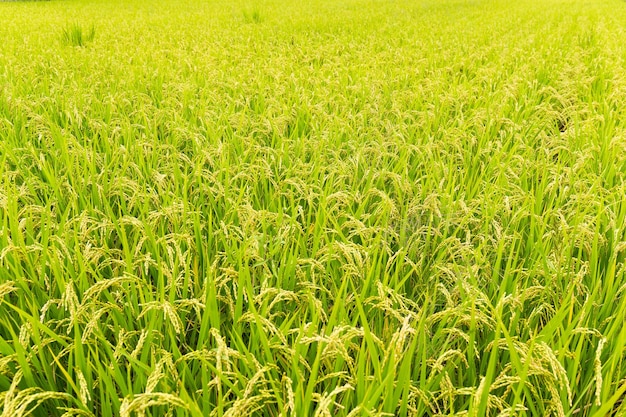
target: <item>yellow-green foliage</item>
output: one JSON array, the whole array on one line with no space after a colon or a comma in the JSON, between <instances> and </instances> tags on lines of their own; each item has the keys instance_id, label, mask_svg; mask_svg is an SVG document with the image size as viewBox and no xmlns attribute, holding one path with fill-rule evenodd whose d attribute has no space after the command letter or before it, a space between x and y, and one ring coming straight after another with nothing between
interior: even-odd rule
<instances>
[{"instance_id":1,"label":"yellow-green foliage","mask_svg":"<svg viewBox=\"0 0 626 417\"><path fill-rule=\"evenodd\" d=\"M308 1L62 0L0 4L0 416L127 416L625 416L626 328L625 230L626 204L626 2L615 0L312 0Z\"/></svg>"}]
</instances>

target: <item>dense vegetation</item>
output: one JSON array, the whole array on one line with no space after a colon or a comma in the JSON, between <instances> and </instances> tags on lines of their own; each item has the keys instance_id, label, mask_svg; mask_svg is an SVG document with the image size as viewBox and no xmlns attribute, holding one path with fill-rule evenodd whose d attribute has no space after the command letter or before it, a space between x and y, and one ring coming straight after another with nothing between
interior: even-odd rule
<instances>
[{"instance_id":1,"label":"dense vegetation","mask_svg":"<svg viewBox=\"0 0 626 417\"><path fill-rule=\"evenodd\" d=\"M469 0L265 0L258 2L147 0L64 1L0 3L0 416L463 416L626 416L626 281L624 263L626 252L626 3L616 0L527 1Z\"/></svg>"}]
</instances>

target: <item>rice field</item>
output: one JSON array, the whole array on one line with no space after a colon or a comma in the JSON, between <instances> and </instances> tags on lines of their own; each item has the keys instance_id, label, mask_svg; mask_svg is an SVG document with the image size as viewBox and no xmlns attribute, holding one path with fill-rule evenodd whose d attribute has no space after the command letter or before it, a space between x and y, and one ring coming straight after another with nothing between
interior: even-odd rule
<instances>
[{"instance_id":1,"label":"rice field","mask_svg":"<svg viewBox=\"0 0 626 417\"><path fill-rule=\"evenodd\" d=\"M253 1L200 0L58 0L0 3L0 416L112 417L361 416L626 416L626 2L615 0L265 0Z\"/></svg>"}]
</instances>

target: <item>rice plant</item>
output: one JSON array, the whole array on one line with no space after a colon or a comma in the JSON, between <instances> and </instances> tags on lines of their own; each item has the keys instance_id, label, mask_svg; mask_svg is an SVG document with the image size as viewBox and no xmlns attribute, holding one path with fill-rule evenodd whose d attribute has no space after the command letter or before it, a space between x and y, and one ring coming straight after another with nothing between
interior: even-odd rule
<instances>
[{"instance_id":1,"label":"rice plant","mask_svg":"<svg viewBox=\"0 0 626 417\"><path fill-rule=\"evenodd\" d=\"M64 27L62 33L62 39L65 44L72 46L76 46L81 47L94 40L95 35L95 28L92 24L89 28L85 29L78 23L72 23Z\"/></svg>"},{"instance_id":2,"label":"rice plant","mask_svg":"<svg viewBox=\"0 0 626 417\"><path fill-rule=\"evenodd\" d=\"M626 203L626 84L624 28L626 4L618 0L470 1L442 0L262 2L255 5L221 2L74 0L70 2L16 2L0 4L0 300L0 416L192 416L467 416L626 416Z\"/></svg>"},{"instance_id":3,"label":"rice plant","mask_svg":"<svg viewBox=\"0 0 626 417\"><path fill-rule=\"evenodd\" d=\"M253 7L255 8L248 9L243 11L243 16L245 21L249 23L257 23L255 24L261 23L263 19L261 13L261 12L258 7Z\"/></svg>"}]
</instances>

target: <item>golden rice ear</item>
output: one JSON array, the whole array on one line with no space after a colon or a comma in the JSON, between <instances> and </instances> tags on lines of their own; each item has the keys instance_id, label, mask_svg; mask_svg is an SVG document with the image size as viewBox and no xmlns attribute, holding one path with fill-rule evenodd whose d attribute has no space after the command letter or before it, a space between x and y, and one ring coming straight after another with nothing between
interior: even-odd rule
<instances>
[{"instance_id":1,"label":"golden rice ear","mask_svg":"<svg viewBox=\"0 0 626 417\"><path fill-rule=\"evenodd\" d=\"M315 394L314 399L317 403L317 407L314 415L317 417L331 417L332 415L329 409L331 405L332 405L341 410L344 408L342 405L334 401L334 397L346 391L351 391L355 389L351 384L347 384L335 388L331 393Z\"/></svg>"},{"instance_id":2,"label":"golden rice ear","mask_svg":"<svg viewBox=\"0 0 626 417\"><path fill-rule=\"evenodd\" d=\"M172 394L156 392L154 393L150 393L138 394L124 398L120 408L120 417L145 417L147 410L152 407L158 406L177 407L175 408L189 409L188 405L181 399L177 396Z\"/></svg>"},{"instance_id":3,"label":"golden rice ear","mask_svg":"<svg viewBox=\"0 0 626 417\"><path fill-rule=\"evenodd\" d=\"M45 391L35 388L18 389L18 387L24 376L21 369L14 374L11 385L8 390L2 393L3 406L2 415L10 416L23 417L31 415L32 411L44 402L56 400L67 401L72 397L65 393Z\"/></svg>"},{"instance_id":4,"label":"golden rice ear","mask_svg":"<svg viewBox=\"0 0 626 417\"><path fill-rule=\"evenodd\" d=\"M79 398L82 403L86 405L90 403L92 398L91 397L91 389L88 385L84 375L82 371L78 369L77 373L79 389Z\"/></svg>"},{"instance_id":5,"label":"golden rice ear","mask_svg":"<svg viewBox=\"0 0 626 417\"><path fill-rule=\"evenodd\" d=\"M602 337L599 342L597 348L594 362L595 380L596 389L595 390L595 405L599 406L602 405L602 400L601 398L603 385L602 368L601 356L604 345L609 341L604 337Z\"/></svg>"},{"instance_id":6,"label":"golden rice ear","mask_svg":"<svg viewBox=\"0 0 626 417\"><path fill-rule=\"evenodd\" d=\"M286 392L286 399L284 408L282 413L285 417L289 416L290 417L296 417L295 402L295 398L293 388L293 380L286 375L283 375L281 382L282 382L284 388L283 388Z\"/></svg>"},{"instance_id":7,"label":"golden rice ear","mask_svg":"<svg viewBox=\"0 0 626 417\"><path fill-rule=\"evenodd\" d=\"M7 281L0 284L0 302L2 302L2 298L6 295L14 292L18 290L18 289L13 281Z\"/></svg>"}]
</instances>

